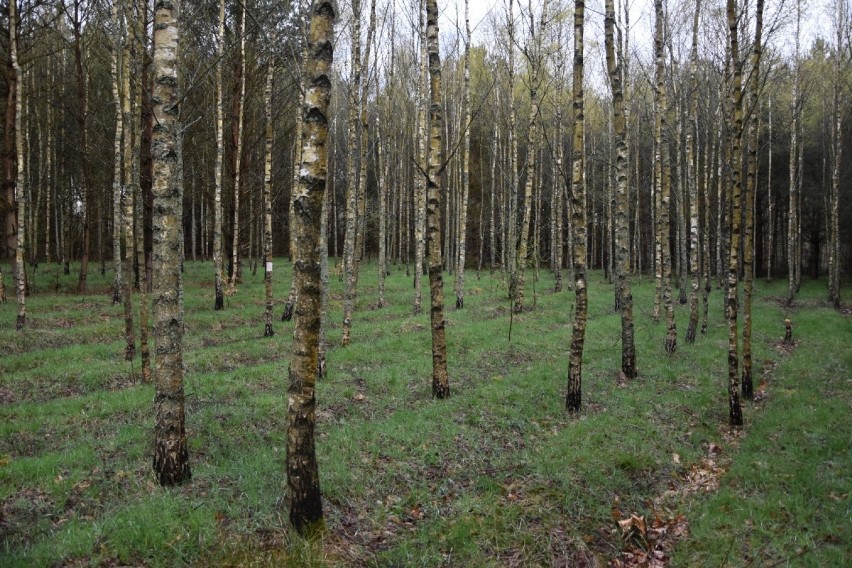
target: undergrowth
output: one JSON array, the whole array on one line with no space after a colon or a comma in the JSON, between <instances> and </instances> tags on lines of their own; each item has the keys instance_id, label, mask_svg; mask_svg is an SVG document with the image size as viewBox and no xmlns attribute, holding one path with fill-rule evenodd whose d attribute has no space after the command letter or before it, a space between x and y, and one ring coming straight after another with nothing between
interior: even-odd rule
<instances>
[{"instance_id":1,"label":"undergrowth","mask_svg":"<svg viewBox=\"0 0 852 568\"><path fill-rule=\"evenodd\" d=\"M564 410L574 293L554 293L551 273L530 274L529 310L510 319L505 283L499 274L469 272L464 310L446 309L451 398L432 400L428 311L412 315L412 285L402 266L393 266L386 284L387 307L377 310L376 265L362 266L351 347L341 348L342 282L332 277L328 327L328 377L318 384L317 448L328 531L320 542L305 543L288 530L284 474L286 411L285 388L293 325L277 321L291 280L288 263L275 264L276 335L263 338L263 275L247 273L223 312L214 311L210 264L186 262L185 385L192 482L172 490L157 487L151 468L153 386L140 383L139 362L123 362L123 307L110 304L111 274L90 276L91 294L71 294L74 279L49 266L37 272L25 332L14 332L15 302L0 306L0 566L108 565L320 566L607 565L654 553L654 538L623 519L685 519L689 529L658 554L681 566L849 565L850 403L852 325L848 316L824 306L825 282L807 282L793 307L782 306L785 285L757 283L754 316L754 366L760 401L745 404L745 426L739 436L727 429L727 330L720 291L713 288L708 333L669 356L664 351L665 324L652 322L653 281L634 279L638 380L620 384L620 319L613 309L613 289L600 272L591 272L589 313L583 375L583 410L574 417ZM713 455L714 473L694 490L682 491L706 465ZM794 322L794 345L782 343L785 316ZM687 326L688 305L675 309L681 338Z\"/></svg>"}]
</instances>

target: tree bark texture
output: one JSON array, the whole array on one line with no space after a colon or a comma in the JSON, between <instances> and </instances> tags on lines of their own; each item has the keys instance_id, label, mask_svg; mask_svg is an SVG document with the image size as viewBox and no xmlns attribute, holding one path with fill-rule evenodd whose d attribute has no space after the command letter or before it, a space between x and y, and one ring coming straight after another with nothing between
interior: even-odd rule
<instances>
[{"instance_id":1,"label":"tree bark texture","mask_svg":"<svg viewBox=\"0 0 852 568\"><path fill-rule=\"evenodd\" d=\"M14 273L16 288L17 309L15 329L21 331L26 327L26 294L27 290L25 264L24 260L27 189L25 181L24 152L24 138L22 126L23 100L24 95L23 88L24 76L19 60L17 31L19 20L19 14L17 8L17 0L10 0L9 11L9 34L10 56L15 76L12 87L16 90L15 96L14 133L15 140L14 159L16 171L13 187L16 213L15 234L15 266Z\"/></svg>"},{"instance_id":2,"label":"tree bark texture","mask_svg":"<svg viewBox=\"0 0 852 568\"><path fill-rule=\"evenodd\" d=\"M264 337L271 337L275 334L272 324L274 304L272 282L272 202L271 198L272 186L272 156L273 134L272 96L274 69L274 59L271 54L268 64L264 98L266 119L265 132L264 178L263 193L263 245L265 304L265 318Z\"/></svg>"},{"instance_id":3,"label":"tree bark texture","mask_svg":"<svg viewBox=\"0 0 852 568\"><path fill-rule=\"evenodd\" d=\"M178 0L157 0L155 5L153 70L154 80L152 99L155 122L152 141L152 188L154 193L153 228L153 296L155 356L155 442L153 466L160 484L166 486L175 485L191 479L185 427L183 379L184 375L182 345L183 341L183 321L181 257L183 235L182 224L182 186L178 184L179 128L178 58L179 18L180 4Z\"/></svg>"},{"instance_id":4,"label":"tree bark texture","mask_svg":"<svg viewBox=\"0 0 852 568\"><path fill-rule=\"evenodd\" d=\"M660 271L662 278L662 301L666 312L667 330L665 342L665 351L672 354L676 351L677 335L672 298L670 228L671 169L667 120L668 108L665 75L665 57L664 53L665 37L665 18L663 10L662 0L655 0L656 19L655 24L656 93L657 104L655 125L659 159L655 161L655 172L657 176L660 195L659 223Z\"/></svg>"},{"instance_id":5,"label":"tree bark texture","mask_svg":"<svg viewBox=\"0 0 852 568\"><path fill-rule=\"evenodd\" d=\"M615 236L616 258L615 264L617 296L621 317L622 360L621 371L626 379L636 378L636 353L634 339L633 302L629 278L629 212L628 189L629 151L626 128L625 106L622 82L623 78L623 69L622 64L624 56L620 49L616 56L614 32L615 24L614 0L606 0L605 31L605 45L607 66L613 98L613 126L616 150L616 187Z\"/></svg>"},{"instance_id":6,"label":"tree bark texture","mask_svg":"<svg viewBox=\"0 0 852 568\"><path fill-rule=\"evenodd\" d=\"M427 239L429 255L429 277L431 301L432 355L433 364L432 383L432 392L434 397L441 399L449 397L450 393L447 370L447 364L441 248L440 221L440 207L443 190L441 185L443 109L441 87L441 67L439 47L438 10L437 0L427 0L427 43L430 85L428 173L427 194Z\"/></svg>"},{"instance_id":7,"label":"tree bark texture","mask_svg":"<svg viewBox=\"0 0 852 568\"><path fill-rule=\"evenodd\" d=\"M733 107L732 160L733 178L732 182L731 217L730 221L731 227L727 285L726 312L729 330L728 368L729 421L731 426L742 426L743 420L739 396L738 351L738 274L739 268L738 257L740 245L741 221L741 194L743 113L742 108L742 67L739 61L738 28L738 17L736 7L736 0L727 0L727 13L730 43L730 53L734 69L732 89Z\"/></svg>"},{"instance_id":8,"label":"tree bark texture","mask_svg":"<svg viewBox=\"0 0 852 568\"><path fill-rule=\"evenodd\" d=\"M458 259L458 265L456 277L456 309L464 309L464 294L466 251L467 245L466 234L470 179L469 171L470 167L470 131L471 127L470 90L470 49L471 35L469 15L469 0L465 0L465 40L463 102L463 126L462 168L461 177L462 191L459 216L458 241L459 250Z\"/></svg>"},{"instance_id":9,"label":"tree bark texture","mask_svg":"<svg viewBox=\"0 0 852 568\"><path fill-rule=\"evenodd\" d=\"M219 5L218 35L216 67L216 153L214 177L213 236L213 259L215 279L215 291L214 310L222 310L224 306L223 260L222 225L223 218L222 195L222 174L224 158L223 121L223 75L224 41L225 0L220 0Z\"/></svg>"},{"instance_id":10,"label":"tree bark texture","mask_svg":"<svg viewBox=\"0 0 852 568\"><path fill-rule=\"evenodd\" d=\"M321 218L327 183L328 155L328 116L331 93L331 70L333 58L333 41L334 3L328 0L315 0L312 5L306 66L306 89L302 105L303 121L300 179L294 198L296 241L294 267L298 287L293 348L289 372L287 450L287 485L291 525L303 536L313 537L325 530L314 436L316 417L315 383L319 369L319 336L321 320Z\"/></svg>"},{"instance_id":11,"label":"tree bark texture","mask_svg":"<svg viewBox=\"0 0 852 568\"><path fill-rule=\"evenodd\" d=\"M583 88L584 66L584 0L575 0L574 21L574 62L572 86L573 90L572 178L573 252L576 302L569 362L566 408L573 413L581 409L581 390L582 364L587 316L587 302L586 263L587 243L586 232L584 134L584 93Z\"/></svg>"},{"instance_id":12,"label":"tree bark texture","mask_svg":"<svg viewBox=\"0 0 852 568\"><path fill-rule=\"evenodd\" d=\"M689 262L692 279L689 300L690 313L689 322L685 339L687 344L694 343L699 319L698 308L698 296L701 273L699 262L699 195L697 176L697 154L696 150L698 119L698 85L697 76L698 54L698 33L700 6L700 0L696 0L695 10L693 15L692 44L690 59L690 75L689 106L687 118L686 152L687 182L689 186L689 199L690 239Z\"/></svg>"},{"instance_id":13,"label":"tree bark texture","mask_svg":"<svg viewBox=\"0 0 852 568\"><path fill-rule=\"evenodd\" d=\"M756 11L756 23L749 88L750 98L750 114L748 118L748 168L745 193L743 199L745 211L743 258L744 279L743 290L744 299L743 308L743 364L741 385L743 398L749 400L753 398L752 359L752 304L754 273L754 251L753 240L755 211L753 206L757 183L758 153L758 101L760 86L760 64L762 52L762 32L764 0L757 0Z\"/></svg>"},{"instance_id":14,"label":"tree bark texture","mask_svg":"<svg viewBox=\"0 0 852 568\"><path fill-rule=\"evenodd\" d=\"M362 74L361 63L361 0L352 0L352 30L350 96L348 112L347 164L346 187L346 223L345 227L343 268L345 281L344 294L342 341L343 346L349 346L356 291L356 269L355 264L358 203L357 205L359 171L357 159L360 153L360 129L361 123L359 117Z\"/></svg>"},{"instance_id":15,"label":"tree bark texture","mask_svg":"<svg viewBox=\"0 0 852 568\"><path fill-rule=\"evenodd\" d=\"M241 269L242 255L240 237L240 208L242 185L242 162L246 83L245 37L246 33L246 7L242 6L240 10L240 46L238 62L235 68L239 89L238 95L234 97L233 106L233 113L232 136L234 149L233 160L233 192L234 196L232 245L231 256L231 272L229 286L231 292L235 291L237 284L241 282L242 273Z\"/></svg>"}]
</instances>

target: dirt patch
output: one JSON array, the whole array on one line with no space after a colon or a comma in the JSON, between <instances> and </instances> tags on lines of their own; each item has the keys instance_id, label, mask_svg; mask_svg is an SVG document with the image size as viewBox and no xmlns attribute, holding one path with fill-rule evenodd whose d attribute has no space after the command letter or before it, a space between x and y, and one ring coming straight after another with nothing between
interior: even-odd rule
<instances>
[{"instance_id":1,"label":"dirt patch","mask_svg":"<svg viewBox=\"0 0 852 568\"><path fill-rule=\"evenodd\" d=\"M13 404L17 402L18 398L17 394L13 391L9 389L4 388L0 388L0 406L5 405Z\"/></svg>"},{"instance_id":2,"label":"dirt patch","mask_svg":"<svg viewBox=\"0 0 852 568\"><path fill-rule=\"evenodd\" d=\"M792 341L787 341L782 339L782 340L773 341L771 343L776 352L782 355L786 356L793 352L798 345L798 342L794 340Z\"/></svg>"},{"instance_id":3,"label":"dirt patch","mask_svg":"<svg viewBox=\"0 0 852 568\"><path fill-rule=\"evenodd\" d=\"M24 488L11 495L0 503L0 542L10 548L14 548L25 545L34 540L40 531L32 529L44 523L46 531L48 526L44 521L51 517L56 505L50 496L40 488Z\"/></svg>"}]
</instances>

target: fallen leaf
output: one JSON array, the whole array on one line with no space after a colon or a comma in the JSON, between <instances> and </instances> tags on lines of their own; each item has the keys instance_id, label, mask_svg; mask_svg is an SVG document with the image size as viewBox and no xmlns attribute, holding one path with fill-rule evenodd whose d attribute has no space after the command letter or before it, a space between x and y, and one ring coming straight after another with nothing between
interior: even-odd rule
<instances>
[{"instance_id":1,"label":"fallen leaf","mask_svg":"<svg viewBox=\"0 0 852 568\"><path fill-rule=\"evenodd\" d=\"M365 400L365 396L363 393L359 393L354 396L354 400L360 402Z\"/></svg>"},{"instance_id":2,"label":"fallen leaf","mask_svg":"<svg viewBox=\"0 0 852 568\"><path fill-rule=\"evenodd\" d=\"M675 464L680 464L681 459L679 454L675 453L672 454L672 459Z\"/></svg>"}]
</instances>

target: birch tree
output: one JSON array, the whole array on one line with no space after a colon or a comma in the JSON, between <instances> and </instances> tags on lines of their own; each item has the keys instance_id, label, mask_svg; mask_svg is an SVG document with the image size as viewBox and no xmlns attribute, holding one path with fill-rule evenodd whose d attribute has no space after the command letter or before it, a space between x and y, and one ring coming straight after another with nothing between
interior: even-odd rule
<instances>
[{"instance_id":1,"label":"birch tree","mask_svg":"<svg viewBox=\"0 0 852 568\"><path fill-rule=\"evenodd\" d=\"M547 19L547 0L545 0L542 9L541 19L537 31L533 22L530 26L530 40L526 50L528 60L530 67L529 89L530 99L530 113L528 130L526 166L526 176L524 188L522 225L517 247L517 251L511 285L513 292L513 311L518 314L523 310L526 266L527 262L528 243L530 236L530 223L532 215L532 206L538 137L537 139L537 123L539 111L539 91L541 87L541 77L543 62L542 39Z\"/></svg>"},{"instance_id":2,"label":"birch tree","mask_svg":"<svg viewBox=\"0 0 852 568\"><path fill-rule=\"evenodd\" d=\"M659 202L659 228L658 233L660 252L660 271L662 278L662 298L666 312L667 328L665 348L668 353L673 353L676 349L677 336L672 299L671 266L671 254L669 240L669 221L671 174L667 119L667 98L665 76L665 57L664 53L665 37L665 21L662 0L655 0L655 48L656 70L655 76L656 86L655 96L656 100L655 137L656 141L655 174L660 195Z\"/></svg>"},{"instance_id":3,"label":"birch tree","mask_svg":"<svg viewBox=\"0 0 852 568\"><path fill-rule=\"evenodd\" d=\"M237 68L239 91L233 103L234 122L232 126L232 135L234 148L233 161L233 191L234 195L232 244L231 257L231 272L229 284L229 288L232 294L241 280L240 205L242 185L242 163L246 84L246 69L245 46L246 24L246 7L241 4L240 15L240 47Z\"/></svg>"},{"instance_id":4,"label":"birch tree","mask_svg":"<svg viewBox=\"0 0 852 568\"><path fill-rule=\"evenodd\" d=\"M274 58L270 53L269 57L264 95L264 106L266 119L265 132L264 174L263 197L263 254L264 264L265 312L265 318L264 337L271 337L275 334L272 325L273 314L272 267L272 158L273 136L272 93L274 70Z\"/></svg>"},{"instance_id":5,"label":"birch tree","mask_svg":"<svg viewBox=\"0 0 852 568\"><path fill-rule=\"evenodd\" d=\"M213 242L213 259L215 279L215 291L214 310L222 310L224 306L224 287L223 280L222 219L223 215L222 200L222 173L224 158L223 120L223 71L224 49L225 0L219 0L218 26L216 64L216 108L215 112L216 132L216 156L214 169Z\"/></svg>"},{"instance_id":6,"label":"birch tree","mask_svg":"<svg viewBox=\"0 0 852 568\"><path fill-rule=\"evenodd\" d=\"M762 33L764 0L757 0L755 36L751 58L751 70L749 82L749 105L750 113L748 119L748 168L745 193L743 197L745 212L743 258L744 278L743 293L744 297L743 308L743 356L742 389L743 399L753 399L752 360L751 338L752 334L752 304L754 273L754 261L753 238L755 213L754 208L754 196L756 191L758 159L758 98L760 87L760 65L762 53Z\"/></svg>"},{"instance_id":7,"label":"birch tree","mask_svg":"<svg viewBox=\"0 0 852 568\"><path fill-rule=\"evenodd\" d=\"M800 36L802 11L801 6L801 0L796 0L796 24L793 78L792 85L791 105L792 121L790 136L789 176L789 195L787 251L788 279L787 306L791 305L798 290L801 273L801 264L799 254L801 243L801 237L798 205L800 200L799 191L802 175L799 165L802 152L801 130L802 119L801 115L802 109L800 58Z\"/></svg>"},{"instance_id":8,"label":"birch tree","mask_svg":"<svg viewBox=\"0 0 852 568\"><path fill-rule=\"evenodd\" d=\"M289 371L287 449L286 467L290 522L298 533L313 538L325 530L314 435L316 419L315 383L319 370L319 334L321 319L321 238L320 234L322 207L326 191L328 164L327 160L328 116L332 85L331 78L333 57L335 8L332 0L314 0L311 7L311 18L308 39L308 56L305 68L307 89L302 102L303 124L300 178L294 201L296 241L294 264L298 288L293 349Z\"/></svg>"},{"instance_id":9,"label":"birch tree","mask_svg":"<svg viewBox=\"0 0 852 568\"><path fill-rule=\"evenodd\" d=\"M439 46L439 33L437 0L426 0L427 14L427 41L430 87L428 175L427 192L427 242L429 254L429 276L431 303L431 311L432 359L433 363L432 382L432 396L441 399L449 397L450 393L447 370L447 362L441 249L440 220L440 207L443 190L441 184L443 108L441 88L441 64Z\"/></svg>"},{"instance_id":10,"label":"birch tree","mask_svg":"<svg viewBox=\"0 0 852 568\"><path fill-rule=\"evenodd\" d=\"M574 61L572 85L573 99L572 172L571 198L572 204L573 246L575 289L575 312L569 361L566 407L572 413L580 410L582 398L581 393L582 363L587 315L586 258L587 248L586 230L584 136L584 93L583 88L584 66L584 18L585 0L574 0Z\"/></svg>"},{"instance_id":11,"label":"birch tree","mask_svg":"<svg viewBox=\"0 0 852 568\"><path fill-rule=\"evenodd\" d=\"M613 100L613 111L612 118L616 150L616 227L615 231L616 257L615 267L617 283L617 297L621 318L622 359L621 372L626 379L636 378L636 356L634 338L633 303L629 277L629 234L628 172L630 165L623 88L623 65L624 53L619 49L617 55L615 44L615 15L614 0L605 0L605 45L607 68Z\"/></svg>"},{"instance_id":12,"label":"birch tree","mask_svg":"<svg viewBox=\"0 0 852 568\"><path fill-rule=\"evenodd\" d=\"M122 54L123 48L119 9L120 2L116 1L112 3L113 45L113 55L111 63L112 91L115 108L115 122L113 172L113 186L112 190L113 204L113 259L114 279L112 295L113 304L118 303L121 299L123 287L122 278L121 234L122 220L121 198L122 190L123 122L124 118L122 96L122 72L123 67Z\"/></svg>"},{"instance_id":13,"label":"birch tree","mask_svg":"<svg viewBox=\"0 0 852 568\"><path fill-rule=\"evenodd\" d=\"M689 322L685 339L687 343L694 343L698 324L698 295L700 284L701 270L699 264L699 196L697 174L697 154L696 150L698 119L698 83L697 76L698 54L698 29L700 9L701 5L700 0L696 0L693 17L692 36L692 44L690 58L690 73L689 106L687 123L686 152L687 181L689 188L690 238L689 263L692 274L691 289L689 300L690 313Z\"/></svg>"},{"instance_id":14,"label":"birch tree","mask_svg":"<svg viewBox=\"0 0 852 568\"><path fill-rule=\"evenodd\" d=\"M182 212L183 187L178 184L179 129L178 54L180 0L156 0L155 7L152 104L155 121L151 149L153 172L154 209L153 285L154 337L156 348L155 387L154 407L156 416L154 454L154 470L161 485L176 485L191 479L185 425L183 378L183 301L181 255L183 237Z\"/></svg>"},{"instance_id":15,"label":"birch tree","mask_svg":"<svg viewBox=\"0 0 852 568\"><path fill-rule=\"evenodd\" d=\"M740 235L741 231L741 194L743 113L742 106L742 65L739 58L738 25L739 20L736 8L736 0L727 0L727 18L729 31L730 55L734 71L731 92L733 103L732 161L733 177L732 182L729 256L727 281L726 314L729 329L728 368L729 421L731 426L741 426L743 421L739 395L738 354L738 288Z\"/></svg>"},{"instance_id":16,"label":"birch tree","mask_svg":"<svg viewBox=\"0 0 852 568\"><path fill-rule=\"evenodd\" d=\"M458 238L459 254L455 284L456 300L456 308L461 310L464 306L464 293L466 253L467 244L466 239L467 215L470 180L470 145L471 131L470 56L470 49L471 35L469 13L469 0L465 0L464 6L465 28L464 75L462 110L463 116L462 169L461 175L462 191L459 219Z\"/></svg>"},{"instance_id":17,"label":"birch tree","mask_svg":"<svg viewBox=\"0 0 852 568\"><path fill-rule=\"evenodd\" d=\"M846 19L846 0L836 0L835 33L835 45L833 61L832 122L832 138L833 162L829 206L829 224L830 236L828 302L836 308L840 308L840 249L839 226L840 172L842 160L842 133L841 110L842 60L843 30Z\"/></svg>"},{"instance_id":18,"label":"birch tree","mask_svg":"<svg viewBox=\"0 0 852 568\"><path fill-rule=\"evenodd\" d=\"M361 124L359 117L362 73L361 60L361 25L361 0L352 0L351 67L349 104L348 109L347 170L346 181L346 223L345 227L343 269L345 281L344 294L342 344L344 347L350 343L351 328L355 301L356 274L355 261L356 247L358 180L359 171L355 156L359 153L360 145L359 129Z\"/></svg>"},{"instance_id":19,"label":"birch tree","mask_svg":"<svg viewBox=\"0 0 852 568\"><path fill-rule=\"evenodd\" d=\"M25 182L24 163L26 158L24 150L24 135L22 129L23 97L23 88L24 78L19 59L18 40L17 30L19 22L19 15L17 7L17 0L10 0L9 9L9 45L10 57L15 76L14 83L9 87L15 89L14 129L16 174L14 184L14 190L16 211L15 266L14 272L16 287L17 311L15 329L19 331L25 329L26 317L26 294L27 290L24 258L25 240L25 229L27 189Z\"/></svg>"}]
</instances>

